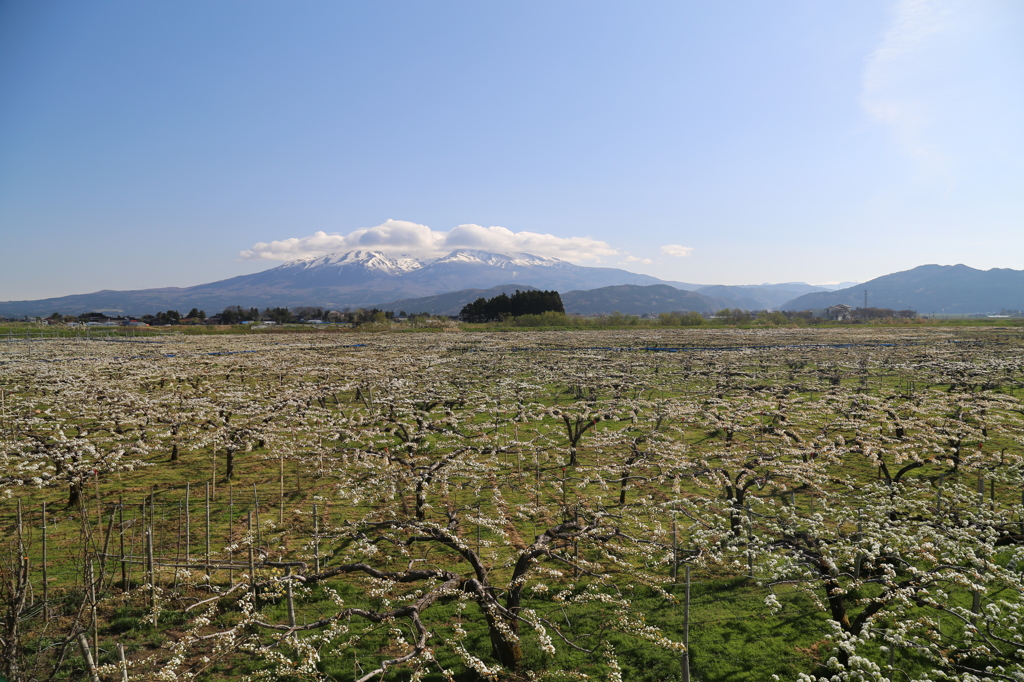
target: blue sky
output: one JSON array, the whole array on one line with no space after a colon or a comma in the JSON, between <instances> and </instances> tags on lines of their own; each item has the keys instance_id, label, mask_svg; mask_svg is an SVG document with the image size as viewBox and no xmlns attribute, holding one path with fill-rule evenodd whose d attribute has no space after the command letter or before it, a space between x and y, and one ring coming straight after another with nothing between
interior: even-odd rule
<instances>
[{"instance_id":1,"label":"blue sky","mask_svg":"<svg viewBox=\"0 0 1024 682\"><path fill-rule=\"evenodd\" d=\"M1024 8L1018 0L952 0L614 3L608 2L141 2L7 0L0 13L0 301L113 289L186 286L272 267L287 259L371 245L391 252L430 256L455 246L532 251L590 265L617 266L677 281L734 284L792 281L858 281L928 263L1024 269Z\"/></svg>"}]
</instances>

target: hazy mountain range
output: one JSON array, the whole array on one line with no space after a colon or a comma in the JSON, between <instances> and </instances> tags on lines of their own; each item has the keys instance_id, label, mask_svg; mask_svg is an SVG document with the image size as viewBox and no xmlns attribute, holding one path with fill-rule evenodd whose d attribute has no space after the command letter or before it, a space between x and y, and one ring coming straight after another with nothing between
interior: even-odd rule
<instances>
[{"instance_id":1,"label":"hazy mountain range","mask_svg":"<svg viewBox=\"0 0 1024 682\"><path fill-rule=\"evenodd\" d=\"M942 313L971 313L998 312L1003 309L1024 310L1024 271L996 268L985 271L959 264L955 265L923 265L910 270L889 274L849 288L833 292L805 294L783 304L780 309L787 310L817 309L841 303L856 307L864 306L867 291L867 307L914 310L921 314Z\"/></svg>"},{"instance_id":2,"label":"hazy mountain range","mask_svg":"<svg viewBox=\"0 0 1024 682\"><path fill-rule=\"evenodd\" d=\"M186 312L194 306L213 314L231 305L262 308L312 306L338 310L372 306L398 311L455 314L466 302L523 287L560 290L568 312L592 315L617 311L631 315L687 310L709 312L723 308L804 310L825 308L836 303L862 306L865 288L869 292L868 306L933 312L984 312L1024 307L1024 271L1001 269L981 271L963 265L949 266L927 265L834 291L800 282L741 286L705 285L668 281L615 268L579 266L559 259L523 253L502 254L462 249L436 259L400 258L373 251L356 251L293 261L265 271L186 288L164 288L128 291L106 291L31 301L0 302L0 316L45 316L55 312L75 314L92 311L137 315L172 309Z\"/></svg>"}]
</instances>

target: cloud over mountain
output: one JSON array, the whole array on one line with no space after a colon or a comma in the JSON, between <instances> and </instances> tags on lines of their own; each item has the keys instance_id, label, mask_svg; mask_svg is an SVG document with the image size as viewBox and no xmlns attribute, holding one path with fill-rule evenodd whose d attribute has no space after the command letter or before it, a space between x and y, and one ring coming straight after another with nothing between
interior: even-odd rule
<instances>
[{"instance_id":1,"label":"cloud over mountain","mask_svg":"<svg viewBox=\"0 0 1024 682\"><path fill-rule=\"evenodd\" d=\"M456 249L471 249L503 253L524 252L557 258L573 262L598 261L606 257L617 256L621 253L606 242L585 237L564 237L527 231L515 232L500 226L486 227L474 224L462 224L448 231L434 230L428 226L407 221L389 219L380 225L355 230L346 234L333 234L320 231L308 236L258 243L238 255L243 260L273 260L288 261L350 250L371 250L420 258L440 257Z\"/></svg>"},{"instance_id":2,"label":"cloud over mountain","mask_svg":"<svg viewBox=\"0 0 1024 682\"><path fill-rule=\"evenodd\" d=\"M674 257L688 257L692 252L694 248L673 244L662 246L660 249L663 254Z\"/></svg>"}]
</instances>

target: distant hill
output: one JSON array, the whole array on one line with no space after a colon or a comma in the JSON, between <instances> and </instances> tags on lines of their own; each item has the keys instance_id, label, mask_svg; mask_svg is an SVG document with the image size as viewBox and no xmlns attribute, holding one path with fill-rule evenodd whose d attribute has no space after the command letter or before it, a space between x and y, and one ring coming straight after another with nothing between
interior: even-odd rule
<instances>
[{"instance_id":1,"label":"distant hill","mask_svg":"<svg viewBox=\"0 0 1024 682\"><path fill-rule=\"evenodd\" d=\"M663 284L645 286L633 285L619 285L586 290L578 290L559 292L567 314L592 315L609 314L616 311L632 315L656 314L661 312L688 311L711 313L728 306L721 300L711 298L695 292L682 290ZM481 297L491 298L502 293L511 294L517 289L524 290L533 288L522 285L510 284L484 290L478 289L463 290L435 296L400 300L373 306L385 310L413 312L426 312L445 315L458 315L464 305Z\"/></svg>"},{"instance_id":2,"label":"distant hill","mask_svg":"<svg viewBox=\"0 0 1024 682\"><path fill-rule=\"evenodd\" d=\"M860 284L860 282L848 281L846 282L842 282L835 284L825 284L815 285L817 288L822 289L829 291L834 291L851 287L856 286Z\"/></svg>"},{"instance_id":3,"label":"distant hill","mask_svg":"<svg viewBox=\"0 0 1024 682\"><path fill-rule=\"evenodd\" d=\"M635 285L617 285L582 291L569 291L561 294L566 313L585 315L608 314L616 311L624 314L639 315L678 311L691 311L703 313L712 313L728 306L721 301L696 292L682 290L666 285L639 286Z\"/></svg>"},{"instance_id":4,"label":"distant hill","mask_svg":"<svg viewBox=\"0 0 1024 682\"><path fill-rule=\"evenodd\" d=\"M195 306L211 314L231 305L266 307L314 306L339 310L348 307L365 307L378 302L471 289L485 289L513 282L541 289L565 291L621 284L667 284L681 288L696 288L701 285L664 281L657 278L614 268L578 266L563 260L523 253L503 254L461 249L437 259L396 258L379 252L358 251L293 261L265 271L186 288L169 288L129 291L108 291L39 300L0 302L0 316L48 315L52 313L75 314L92 311L138 315L169 309L187 310Z\"/></svg>"},{"instance_id":5,"label":"distant hill","mask_svg":"<svg viewBox=\"0 0 1024 682\"><path fill-rule=\"evenodd\" d=\"M832 292L804 294L781 305L782 310L796 310L819 309L841 303L856 307L864 306L864 290L868 293L868 306L876 308L909 309L925 314L934 312L953 313L974 313L997 312L1003 309L1024 309L1024 271L998 268L985 271L959 264L955 265L923 265L910 270L886 275L856 286Z\"/></svg>"},{"instance_id":6,"label":"distant hill","mask_svg":"<svg viewBox=\"0 0 1024 682\"><path fill-rule=\"evenodd\" d=\"M464 306L480 298L489 299L503 294L510 295L517 291L535 290L535 287L518 284L508 284L486 289L468 289L431 296L415 298L402 299L385 303L380 303L368 306L398 313L405 310L408 314L421 313L428 313L434 315L458 315Z\"/></svg>"},{"instance_id":7,"label":"distant hill","mask_svg":"<svg viewBox=\"0 0 1024 682\"><path fill-rule=\"evenodd\" d=\"M785 303L801 295L809 293L827 291L826 288L807 284L802 282L789 282L791 283L736 286L718 285L706 286L694 290L703 295L721 300L727 304L722 307L739 308L747 310L776 310Z\"/></svg>"}]
</instances>

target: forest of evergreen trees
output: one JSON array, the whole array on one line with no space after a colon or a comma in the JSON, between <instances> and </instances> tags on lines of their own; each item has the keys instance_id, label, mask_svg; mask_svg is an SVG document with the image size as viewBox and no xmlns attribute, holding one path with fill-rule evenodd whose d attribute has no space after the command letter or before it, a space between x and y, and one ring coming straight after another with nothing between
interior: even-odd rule
<instances>
[{"instance_id":1,"label":"forest of evergreen trees","mask_svg":"<svg viewBox=\"0 0 1024 682\"><path fill-rule=\"evenodd\" d=\"M511 297L503 293L490 299L479 298L463 307L460 313L460 319L467 322L485 322L501 320L516 316L540 314L549 311L564 313L564 307L559 292L535 290L523 291L517 290Z\"/></svg>"}]
</instances>

